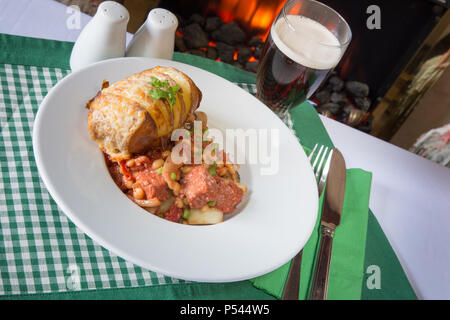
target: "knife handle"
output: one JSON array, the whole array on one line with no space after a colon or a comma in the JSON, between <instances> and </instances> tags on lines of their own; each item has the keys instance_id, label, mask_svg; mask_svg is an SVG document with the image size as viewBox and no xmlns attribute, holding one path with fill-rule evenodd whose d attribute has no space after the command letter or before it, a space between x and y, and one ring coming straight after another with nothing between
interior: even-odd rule
<instances>
[{"instance_id":1,"label":"knife handle","mask_svg":"<svg viewBox=\"0 0 450 320\"><path fill-rule=\"evenodd\" d=\"M329 275L331 256L333 240L334 230L326 226L322 225L321 228L321 238L317 261L314 278L311 291L310 300L326 300L327 296Z\"/></svg>"},{"instance_id":2,"label":"knife handle","mask_svg":"<svg viewBox=\"0 0 450 320\"><path fill-rule=\"evenodd\" d=\"M301 273L302 249L292 260L287 278L285 282L285 285L282 296L282 300L299 300L300 278Z\"/></svg>"}]
</instances>

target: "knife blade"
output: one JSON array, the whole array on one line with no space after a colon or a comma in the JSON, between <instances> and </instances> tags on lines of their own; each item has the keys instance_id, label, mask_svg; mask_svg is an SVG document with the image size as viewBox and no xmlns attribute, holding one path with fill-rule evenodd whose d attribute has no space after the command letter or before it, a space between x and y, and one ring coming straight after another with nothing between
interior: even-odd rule
<instances>
[{"instance_id":1,"label":"knife blade","mask_svg":"<svg viewBox=\"0 0 450 320\"><path fill-rule=\"evenodd\" d=\"M340 223L345 192L346 172L346 168L345 161L341 153L338 149L335 149L333 153L330 165L330 169L327 180L326 185L322 215L321 224L329 227L334 230Z\"/></svg>"},{"instance_id":2,"label":"knife blade","mask_svg":"<svg viewBox=\"0 0 450 320\"><path fill-rule=\"evenodd\" d=\"M338 149L334 149L330 165L330 169L326 183L320 227L321 231L321 237L315 273L311 291L310 299L315 300L325 300L327 296L329 275L333 240L334 232L340 223L342 212L345 191L346 173L346 168L345 161L341 153Z\"/></svg>"}]
</instances>

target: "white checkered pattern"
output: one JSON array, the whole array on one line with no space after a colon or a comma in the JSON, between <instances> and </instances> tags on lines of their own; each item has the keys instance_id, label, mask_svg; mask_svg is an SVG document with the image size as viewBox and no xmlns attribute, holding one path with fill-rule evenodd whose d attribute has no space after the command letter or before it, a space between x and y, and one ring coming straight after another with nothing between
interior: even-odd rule
<instances>
[{"instance_id":1,"label":"white checkered pattern","mask_svg":"<svg viewBox=\"0 0 450 320\"><path fill-rule=\"evenodd\" d=\"M96 244L76 227L59 209L48 193L39 177L34 158L32 144L32 126L38 106L46 94L55 83L69 73L67 69L0 64L0 251L0 295L25 294L65 291L73 289L99 289L144 286L177 283L182 281L143 269L116 256ZM79 287L67 285L76 275L74 269L78 269Z\"/></svg>"}]
</instances>

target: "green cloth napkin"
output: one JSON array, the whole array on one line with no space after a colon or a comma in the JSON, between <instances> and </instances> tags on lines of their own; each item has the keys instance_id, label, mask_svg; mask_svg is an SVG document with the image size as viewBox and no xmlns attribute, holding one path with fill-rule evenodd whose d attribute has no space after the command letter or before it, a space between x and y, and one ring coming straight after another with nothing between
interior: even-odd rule
<instances>
[{"instance_id":1,"label":"green cloth napkin","mask_svg":"<svg viewBox=\"0 0 450 320\"><path fill-rule=\"evenodd\" d=\"M371 173L358 169L347 169L346 186L341 225L336 229L333 244L328 293L328 299L360 299L362 286L364 262L368 216L368 209L371 181ZM303 249L301 270L299 299L307 299L311 288L316 255L319 244L319 228L324 192L320 198L319 213L314 232ZM290 267L290 262L275 271L252 280L255 286L281 299L285 281Z\"/></svg>"},{"instance_id":2,"label":"green cloth napkin","mask_svg":"<svg viewBox=\"0 0 450 320\"><path fill-rule=\"evenodd\" d=\"M252 286L249 280L240 282L221 284L199 283L190 284L186 283L134 288L95 290L87 290L75 292L52 293L29 295L1 296L0 299L28 299L132 299L270 299L274 297ZM415 299L416 297L390 245L372 212L369 209L365 254L361 289L361 299ZM0 63L48 67L69 68L69 59L73 43L23 37L0 34ZM291 110L291 115L294 125L294 130L304 146L311 148L317 143L332 146L332 142L313 107L307 102ZM190 64L207 70L234 82L255 83L255 75L223 63L185 54L175 53L174 60ZM371 265L377 265L382 271L381 289L371 290L364 284L370 275L365 270ZM349 185L363 185L359 180L369 173L364 173L357 169L349 170ZM284 279L283 268L287 271L288 264L268 275L267 279L271 275L276 279L277 275ZM349 216L358 211L345 205L344 215ZM338 271L341 263L347 263L343 255L343 261L336 261ZM337 291L343 286L337 282L334 285ZM265 292L271 292L271 287L265 287ZM339 245L342 251L347 250L345 246ZM334 296L339 293L330 291L330 295ZM302 275L302 282L309 278Z\"/></svg>"},{"instance_id":3,"label":"green cloth napkin","mask_svg":"<svg viewBox=\"0 0 450 320\"><path fill-rule=\"evenodd\" d=\"M391 299L404 300L413 300L417 299L416 295L409 282L398 260L372 211L369 208L367 230L366 247L364 261L364 271L362 285L361 300L368 300ZM334 147L331 139L319 118L316 111L310 104L306 102L290 111L293 122L294 129L302 144L302 145L312 149L316 143L330 147ZM381 272L381 289L371 289L366 283L371 280L372 273L368 271L374 266L378 267Z\"/></svg>"}]
</instances>

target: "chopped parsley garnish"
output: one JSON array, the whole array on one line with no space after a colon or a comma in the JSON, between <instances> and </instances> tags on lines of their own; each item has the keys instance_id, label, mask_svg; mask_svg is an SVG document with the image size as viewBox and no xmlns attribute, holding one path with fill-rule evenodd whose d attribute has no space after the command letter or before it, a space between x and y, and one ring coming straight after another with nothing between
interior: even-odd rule
<instances>
[{"instance_id":1,"label":"chopped parsley garnish","mask_svg":"<svg viewBox=\"0 0 450 320\"><path fill-rule=\"evenodd\" d=\"M152 77L152 81L149 83L153 86L158 87L169 87L170 85L168 80L166 80L162 81L155 77Z\"/></svg>"},{"instance_id":2,"label":"chopped parsley garnish","mask_svg":"<svg viewBox=\"0 0 450 320\"><path fill-rule=\"evenodd\" d=\"M217 176L216 170L215 170L217 165L216 162L214 162L209 169L209 173L214 176Z\"/></svg>"},{"instance_id":3,"label":"chopped parsley garnish","mask_svg":"<svg viewBox=\"0 0 450 320\"><path fill-rule=\"evenodd\" d=\"M180 88L179 85L171 86L168 80L162 81L155 77L152 77L152 79L149 83L154 88L149 89L149 93L152 98L156 100L161 99L165 99L169 102L170 106L170 112L173 113L173 106L176 102L176 95Z\"/></svg>"}]
</instances>

